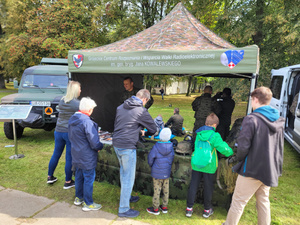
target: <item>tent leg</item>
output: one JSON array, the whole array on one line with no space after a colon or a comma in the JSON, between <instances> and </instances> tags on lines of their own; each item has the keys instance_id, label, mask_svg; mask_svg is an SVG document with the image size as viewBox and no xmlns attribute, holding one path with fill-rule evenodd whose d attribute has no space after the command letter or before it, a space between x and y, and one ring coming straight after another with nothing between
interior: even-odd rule
<instances>
[{"instance_id":1,"label":"tent leg","mask_svg":"<svg viewBox=\"0 0 300 225\"><path fill-rule=\"evenodd\" d=\"M252 91L256 88L257 82L258 74L253 74L251 79L250 88L248 99L247 111L247 115L251 113L252 111L251 100L250 95Z\"/></svg>"}]
</instances>

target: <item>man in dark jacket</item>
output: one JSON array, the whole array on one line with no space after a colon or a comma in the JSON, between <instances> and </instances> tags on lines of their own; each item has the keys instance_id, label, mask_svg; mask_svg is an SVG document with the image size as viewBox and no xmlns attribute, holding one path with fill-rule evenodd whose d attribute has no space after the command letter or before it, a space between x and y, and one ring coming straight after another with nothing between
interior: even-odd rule
<instances>
[{"instance_id":1,"label":"man in dark jacket","mask_svg":"<svg viewBox=\"0 0 300 225\"><path fill-rule=\"evenodd\" d=\"M165 127L170 127L171 130L173 135L178 136L182 136L183 132L182 130L183 124L184 119L183 118L179 113L179 108L175 108L174 111L174 115L170 117L166 124L165 123Z\"/></svg>"},{"instance_id":2,"label":"man in dark jacket","mask_svg":"<svg viewBox=\"0 0 300 225\"><path fill-rule=\"evenodd\" d=\"M130 202L135 202L139 199L131 198L131 194L135 179L136 161L136 147L139 137L140 131L145 128L148 130L146 136L153 135L157 131L156 126L152 118L146 108L143 107L150 98L150 94L148 90L142 88L136 95L129 98L121 105L117 109L114 127L113 140L113 145L120 164L120 179L121 187L119 211L118 216L121 217L136 217L139 215L139 211L130 209Z\"/></svg>"},{"instance_id":3,"label":"man in dark jacket","mask_svg":"<svg viewBox=\"0 0 300 225\"><path fill-rule=\"evenodd\" d=\"M123 104L125 100L126 100L132 96L135 96L140 89L134 86L134 83L131 77L125 77L123 81L124 86L125 90L122 93L121 99L120 100L120 104ZM154 102L154 100L151 95L149 102L148 100L147 104L146 102L145 108L149 109Z\"/></svg>"},{"instance_id":4,"label":"man in dark jacket","mask_svg":"<svg viewBox=\"0 0 300 225\"><path fill-rule=\"evenodd\" d=\"M102 149L103 147L102 143L99 141L98 130L98 125L90 119L90 115L91 115L96 104L93 99L87 98L83 98L80 102L79 108L79 112L77 112L70 118L69 123L68 129L69 133L69 137L71 144L72 164L76 169L75 178L76 182L75 186L76 194L75 192L76 197L74 203L76 205L80 205L84 202L85 203L82 208L83 211L99 210L102 206L93 202L93 185L95 178L95 169L97 165L98 151Z\"/></svg>"},{"instance_id":5,"label":"man in dark jacket","mask_svg":"<svg viewBox=\"0 0 300 225\"><path fill-rule=\"evenodd\" d=\"M220 122L216 130L221 136L223 140L225 140L229 133L231 122L231 117L235 106L235 102L232 98L231 93L231 89L229 88L224 88L221 96L218 99L218 96L215 96L221 108L221 110L219 114L218 113L219 121Z\"/></svg>"},{"instance_id":6,"label":"man in dark jacket","mask_svg":"<svg viewBox=\"0 0 300 225\"><path fill-rule=\"evenodd\" d=\"M278 186L278 177L282 174L284 135L283 136L284 122L284 118L279 117L279 112L269 106L272 97L272 93L270 89L265 87L261 87L254 90L251 94L251 101L253 112L244 118L242 125L242 129L237 140L238 147L237 152L239 163L232 169L239 174L237 179L230 209L228 213L225 225L237 225L245 207L250 198L255 194L256 198L256 204L258 215L258 220L257 224L264 224L266 225L271 223L271 218L269 196L270 187L274 187Z\"/></svg>"},{"instance_id":7,"label":"man in dark jacket","mask_svg":"<svg viewBox=\"0 0 300 225\"><path fill-rule=\"evenodd\" d=\"M192 103L192 108L195 112L194 116L195 120L193 131L193 140L195 140L196 134L196 130L201 127L205 125L205 121L208 115L212 112L214 112L218 116L221 110L221 109L217 101L211 97L213 90L211 86L206 86L204 89L204 94L203 94L195 99Z\"/></svg>"}]
</instances>

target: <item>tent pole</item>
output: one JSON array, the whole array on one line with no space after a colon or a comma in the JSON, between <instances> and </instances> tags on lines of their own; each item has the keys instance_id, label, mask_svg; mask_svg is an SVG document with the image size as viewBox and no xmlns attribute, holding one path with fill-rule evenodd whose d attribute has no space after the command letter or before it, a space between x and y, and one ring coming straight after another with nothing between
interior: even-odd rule
<instances>
[{"instance_id":1,"label":"tent pole","mask_svg":"<svg viewBox=\"0 0 300 225\"><path fill-rule=\"evenodd\" d=\"M248 99L247 111L247 115L251 113L252 111L251 100L250 95L255 88L256 88L257 82L258 74L253 73L251 78L250 89Z\"/></svg>"}]
</instances>

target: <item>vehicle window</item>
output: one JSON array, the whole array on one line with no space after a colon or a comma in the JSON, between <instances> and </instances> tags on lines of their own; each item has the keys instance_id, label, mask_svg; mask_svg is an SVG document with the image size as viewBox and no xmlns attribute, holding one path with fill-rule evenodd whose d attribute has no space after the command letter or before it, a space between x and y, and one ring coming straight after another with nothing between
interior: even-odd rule
<instances>
[{"instance_id":1,"label":"vehicle window","mask_svg":"<svg viewBox=\"0 0 300 225\"><path fill-rule=\"evenodd\" d=\"M271 81L270 88L272 92L274 98L279 99L280 99L281 90L283 81L283 76L273 76Z\"/></svg>"},{"instance_id":2,"label":"vehicle window","mask_svg":"<svg viewBox=\"0 0 300 225\"><path fill-rule=\"evenodd\" d=\"M68 81L68 77L67 76L47 75L26 75L23 80L22 83L22 87L26 87L24 88L30 87L30 88L34 87L41 88L67 88Z\"/></svg>"}]
</instances>

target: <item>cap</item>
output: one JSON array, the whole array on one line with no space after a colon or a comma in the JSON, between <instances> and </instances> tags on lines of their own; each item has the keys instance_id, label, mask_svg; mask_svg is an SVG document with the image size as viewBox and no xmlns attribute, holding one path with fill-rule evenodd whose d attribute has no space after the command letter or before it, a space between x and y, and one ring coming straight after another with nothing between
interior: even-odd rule
<instances>
[{"instance_id":1,"label":"cap","mask_svg":"<svg viewBox=\"0 0 300 225\"><path fill-rule=\"evenodd\" d=\"M160 133L159 136L160 140L165 141L169 141L171 137L172 132L171 132L170 128L163 128Z\"/></svg>"}]
</instances>

